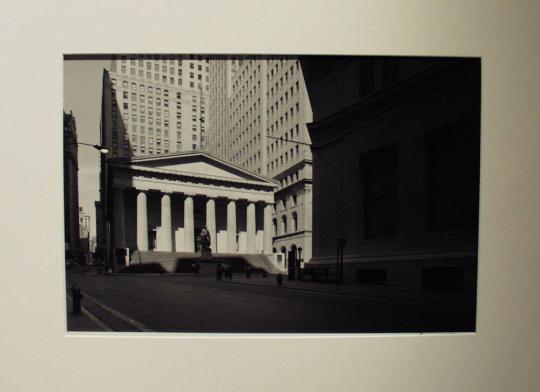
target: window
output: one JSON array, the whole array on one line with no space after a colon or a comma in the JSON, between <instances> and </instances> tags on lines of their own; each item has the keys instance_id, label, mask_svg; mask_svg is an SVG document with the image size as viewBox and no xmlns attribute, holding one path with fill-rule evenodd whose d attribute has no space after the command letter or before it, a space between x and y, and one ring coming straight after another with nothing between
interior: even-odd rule
<instances>
[{"instance_id":1,"label":"window","mask_svg":"<svg viewBox=\"0 0 540 392\"><path fill-rule=\"evenodd\" d=\"M429 190L429 227L430 231L451 230L477 230L478 224L479 190L479 170L480 140L479 121L471 119L467 119L427 133L426 138L428 178Z\"/></svg>"},{"instance_id":2,"label":"window","mask_svg":"<svg viewBox=\"0 0 540 392\"><path fill-rule=\"evenodd\" d=\"M283 215L281 219L281 234L286 234L287 232L287 219L285 215Z\"/></svg>"},{"instance_id":3,"label":"window","mask_svg":"<svg viewBox=\"0 0 540 392\"><path fill-rule=\"evenodd\" d=\"M397 150L396 145L391 145L360 155L360 161L364 198L363 208L364 214L364 237L369 239L374 238L391 238L395 236L396 232L396 227L397 205L396 201L397 189Z\"/></svg>"},{"instance_id":4,"label":"window","mask_svg":"<svg viewBox=\"0 0 540 392\"><path fill-rule=\"evenodd\" d=\"M297 219L298 221L297 213L295 212L292 213L291 224L291 232L296 232L298 230L297 225Z\"/></svg>"}]
</instances>

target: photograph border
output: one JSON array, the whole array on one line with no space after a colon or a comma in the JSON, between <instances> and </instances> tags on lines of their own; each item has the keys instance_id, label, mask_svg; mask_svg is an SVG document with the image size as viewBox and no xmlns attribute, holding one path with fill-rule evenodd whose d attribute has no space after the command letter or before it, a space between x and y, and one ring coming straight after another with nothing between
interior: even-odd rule
<instances>
[{"instance_id":1,"label":"photograph border","mask_svg":"<svg viewBox=\"0 0 540 392\"><path fill-rule=\"evenodd\" d=\"M4 68L6 92L2 102L11 115L5 117L10 144L2 156L10 191L5 197L3 215L9 224L2 230L6 241L2 260L22 260L4 264L1 271L6 283L0 297L4 314L0 383L4 390L170 390L330 390L475 390L527 391L540 383L536 369L540 360L536 279L539 275L538 254L539 189L537 169L540 165L537 117L539 56L535 46L540 36L536 18L540 7L532 2L509 5L503 2L389 2L328 3L303 0L290 4L282 0L254 6L248 1L234 1L227 5L207 2L164 2L152 7L129 8L129 2L82 5L61 1L52 4L12 5L2 18L8 44ZM251 335L230 337L163 336L66 334L62 207L62 136L59 131L62 102L62 54L102 53L245 53L464 56L482 56L482 118L480 234L479 238L477 332L462 334L413 334L307 337L278 335L269 339ZM207 23L213 27L204 31L200 24ZM176 15L186 15L180 24Z\"/></svg>"}]
</instances>

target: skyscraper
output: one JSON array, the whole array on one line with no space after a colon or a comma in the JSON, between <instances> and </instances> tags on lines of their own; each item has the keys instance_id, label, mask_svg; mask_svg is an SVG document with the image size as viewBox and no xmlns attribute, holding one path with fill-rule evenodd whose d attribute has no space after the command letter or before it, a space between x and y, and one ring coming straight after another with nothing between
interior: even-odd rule
<instances>
[{"instance_id":1,"label":"skyscraper","mask_svg":"<svg viewBox=\"0 0 540 392\"><path fill-rule=\"evenodd\" d=\"M254 172L273 178L280 183L275 195L275 204L273 214L274 251L286 253L291 252L307 261L311 258L311 210L312 206L311 191L312 178L310 140L305 123L311 119L311 111L300 66L296 58L282 56L210 59L210 112L209 143L204 147L211 153Z\"/></svg>"},{"instance_id":2,"label":"skyscraper","mask_svg":"<svg viewBox=\"0 0 540 392\"><path fill-rule=\"evenodd\" d=\"M102 144L109 149L108 157L125 157L164 154L199 149L205 144L205 128L207 104L209 88L209 66L208 59L202 56L188 55L122 55L113 56L109 70L104 70L103 81L102 120Z\"/></svg>"}]
</instances>

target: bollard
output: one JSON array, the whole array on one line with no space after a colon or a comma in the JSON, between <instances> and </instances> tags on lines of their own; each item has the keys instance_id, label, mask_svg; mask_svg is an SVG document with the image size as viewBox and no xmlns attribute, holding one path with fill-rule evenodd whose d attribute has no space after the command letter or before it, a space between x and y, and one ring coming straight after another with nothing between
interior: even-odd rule
<instances>
[{"instance_id":1,"label":"bollard","mask_svg":"<svg viewBox=\"0 0 540 392\"><path fill-rule=\"evenodd\" d=\"M283 280L283 275L280 273L278 273L276 277L277 281L277 285L278 287L282 286Z\"/></svg>"},{"instance_id":2,"label":"bollard","mask_svg":"<svg viewBox=\"0 0 540 392\"><path fill-rule=\"evenodd\" d=\"M81 294L81 289L77 287L76 283L72 286L71 290L72 296L72 303L73 301L72 308L72 313L78 316L81 312L81 301L83 297L82 292Z\"/></svg>"}]
</instances>

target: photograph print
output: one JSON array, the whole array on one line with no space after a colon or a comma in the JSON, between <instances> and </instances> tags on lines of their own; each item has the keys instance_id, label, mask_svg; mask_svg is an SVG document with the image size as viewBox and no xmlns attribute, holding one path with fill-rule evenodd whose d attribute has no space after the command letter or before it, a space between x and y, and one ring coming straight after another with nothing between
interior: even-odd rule
<instances>
[{"instance_id":1,"label":"photograph print","mask_svg":"<svg viewBox=\"0 0 540 392\"><path fill-rule=\"evenodd\" d=\"M285 333L424 333L474 332L476 328L479 211L481 100L481 62L480 58L304 55L117 54L119 55L64 55L64 191L66 319L68 332Z\"/></svg>"}]
</instances>

